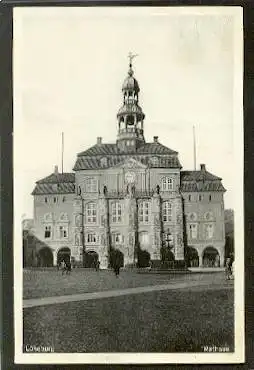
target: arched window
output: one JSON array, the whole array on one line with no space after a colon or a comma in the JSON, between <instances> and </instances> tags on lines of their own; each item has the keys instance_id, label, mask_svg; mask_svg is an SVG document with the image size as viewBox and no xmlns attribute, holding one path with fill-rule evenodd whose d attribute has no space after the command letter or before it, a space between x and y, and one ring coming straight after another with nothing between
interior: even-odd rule
<instances>
[{"instance_id":1,"label":"arched window","mask_svg":"<svg viewBox=\"0 0 254 370\"><path fill-rule=\"evenodd\" d=\"M122 235L118 232L113 232L112 235L112 245L115 246L120 244L124 242L124 236Z\"/></svg>"},{"instance_id":2,"label":"arched window","mask_svg":"<svg viewBox=\"0 0 254 370\"><path fill-rule=\"evenodd\" d=\"M112 222L114 223L121 222L122 220L122 206L120 202L113 202L111 207L112 213Z\"/></svg>"},{"instance_id":3,"label":"arched window","mask_svg":"<svg viewBox=\"0 0 254 370\"><path fill-rule=\"evenodd\" d=\"M45 238L51 238L51 226L45 226L45 230L44 235Z\"/></svg>"},{"instance_id":4,"label":"arched window","mask_svg":"<svg viewBox=\"0 0 254 370\"><path fill-rule=\"evenodd\" d=\"M97 215L96 204L93 202L91 202L86 205L86 222L89 223L96 223Z\"/></svg>"},{"instance_id":5,"label":"arched window","mask_svg":"<svg viewBox=\"0 0 254 370\"><path fill-rule=\"evenodd\" d=\"M163 201L162 208L162 213L163 221L166 222L167 222L171 221L172 217L172 205L169 201L165 201L164 203Z\"/></svg>"},{"instance_id":6,"label":"arched window","mask_svg":"<svg viewBox=\"0 0 254 370\"><path fill-rule=\"evenodd\" d=\"M60 239L67 238L68 236L68 227L66 226L61 225L60 227L59 225L59 237Z\"/></svg>"},{"instance_id":7,"label":"arched window","mask_svg":"<svg viewBox=\"0 0 254 370\"><path fill-rule=\"evenodd\" d=\"M197 224L192 224L192 223L188 225L188 235L190 239L196 239L197 237Z\"/></svg>"},{"instance_id":8,"label":"arched window","mask_svg":"<svg viewBox=\"0 0 254 370\"><path fill-rule=\"evenodd\" d=\"M205 239L210 239L212 238L214 233L214 229L213 224L205 224Z\"/></svg>"},{"instance_id":9,"label":"arched window","mask_svg":"<svg viewBox=\"0 0 254 370\"><path fill-rule=\"evenodd\" d=\"M165 177L163 178L162 179L162 183L161 190L164 191L169 191L173 190L173 179L169 177Z\"/></svg>"},{"instance_id":10,"label":"arched window","mask_svg":"<svg viewBox=\"0 0 254 370\"><path fill-rule=\"evenodd\" d=\"M149 202L147 201L141 201L138 206L139 216L139 222L149 222Z\"/></svg>"},{"instance_id":11,"label":"arched window","mask_svg":"<svg viewBox=\"0 0 254 370\"><path fill-rule=\"evenodd\" d=\"M85 183L85 188L86 192L97 192L97 180L94 178L88 178Z\"/></svg>"}]
</instances>

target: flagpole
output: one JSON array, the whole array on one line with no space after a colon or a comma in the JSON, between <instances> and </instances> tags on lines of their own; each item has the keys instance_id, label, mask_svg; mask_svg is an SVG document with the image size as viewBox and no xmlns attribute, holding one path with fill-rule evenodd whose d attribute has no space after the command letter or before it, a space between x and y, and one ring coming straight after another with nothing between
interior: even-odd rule
<instances>
[{"instance_id":1,"label":"flagpole","mask_svg":"<svg viewBox=\"0 0 254 370\"><path fill-rule=\"evenodd\" d=\"M62 131L62 144L61 155L62 169L62 175L63 173L63 165L64 157L63 159L64 155L64 134Z\"/></svg>"},{"instance_id":2,"label":"flagpole","mask_svg":"<svg viewBox=\"0 0 254 370\"><path fill-rule=\"evenodd\" d=\"M194 169L196 172L196 139L195 130L195 126L193 126L193 144L194 148L193 146L194 154L193 152L194 156Z\"/></svg>"}]
</instances>

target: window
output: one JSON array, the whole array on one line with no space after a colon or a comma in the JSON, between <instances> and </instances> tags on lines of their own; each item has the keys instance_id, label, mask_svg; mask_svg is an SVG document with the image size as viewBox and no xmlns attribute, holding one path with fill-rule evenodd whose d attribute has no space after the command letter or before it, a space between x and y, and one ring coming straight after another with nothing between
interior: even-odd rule
<instances>
[{"instance_id":1,"label":"window","mask_svg":"<svg viewBox=\"0 0 254 370\"><path fill-rule=\"evenodd\" d=\"M114 246L122 243L123 241L124 243L124 237L119 233L112 233L112 245L114 245Z\"/></svg>"},{"instance_id":2,"label":"window","mask_svg":"<svg viewBox=\"0 0 254 370\"><path fill-rule=\"evenodd\" d=\"M87 236L87 243L96 243L97 238L96 240L96 234L94 233L88 233Z\"/></svg>"},{"instance_id":3,"label":"window","mask_svg":"<svg viewBox=\"0 0 254 370\"><path fill-rule=\"evenodd\" d=\"M189 201L191 201L191 195L189 195Z\"/></svg>"},{"instance_id":4,"label":"window","mask_svg":"<svg viewBox=\"0 0 254 370\"><path fill-rule=\"evenodd\" d=\"M115 202L113 203L112 204L112 222L114 223L123 221L122 220L122 208L120 203L119 202Z\"/></svg>"},{"instance_id":5,"label":"window","mask_svg":"<svg viewBox=\"0 0 254 370\"><path fill-rule=\"evenodd\" d=\"M163 221L166 222L171 221L172 215L172 204L168 201L164 202L163 203L162 209L162 213Z\"/></svg>"},{"instance_id":6,"label":"window","mask_svg":"<svg viewBox=\"0 0 254 370\"><path fill-rule=\"evenodd\" d=\"M141 203L140 201L139 208L139 222L148 222L149 220L149 202L147 201L142 201Z\"/></svg>"},{"instance_id":7,"label":"window","mask_svg":"<svg viewBox=\"0 0 254 370\"><path fill-rule=\"evenodd\" d=\"M211 194L210 196L209 194L209 202L211 202L212 198Z\"/></svg>"},{"instance_id":8,"label":"window","mask_svg":"<svg viewBox=\"0 0 254 370\"><path fill-rule=\"evenodd\" d=\"M47 197L45 197L45 203L49 202L48 201Z\"/></svg>"},{"instance_id":9,"label":"window","mask_svg":"<svg viewBox=\"0 0 254 370\"><path fill-rule=\"evenodd\" d=\"M197 237L197 224L189 224L189 235L190 239L196 239Z\"/></svg>"},{"instance_id":10,"label":"window","mask_svg":"<svg viewBox=\"0 0 254 370\"><path fill-rule=\"evenodd\" d=\"M172 178L168 177L164 177L162 180L162 189L160 190L164 191L168 191L173 190L173 182Z\"/></svg>"},{"instance_id":11,"label":"window","mask_svg":"<svg viewBox=\"0 0 254 370\"><path fill-rule=\"evenodd\" d=\"M97 214L96 209L96 204L94 203L88 203L86 206L86 217L87 223L96 223Z\"/></svg>"},{"instance_id":12,"label":"window","mask_svg":"<svg viewBox=\"0 0 254 370\"><path fill-rule=\"evenodd\" d=\"M63 202L65 202L66 199L65 196L63 196L62 201Z\"/></svg>"},{"instance_id":13,"label":"window","mask_svg":"<svg viewBox=\"0 0 254 370\"><path fill-rule=\"evenodd\" d=\"M107 158L105 157L101 159L101 165L102 167L106 167L107 165Z\"/></svg>"},{"instance_id":14,"label":"window","mask_svg":"<svg viewBox=\"0 0 254 370\"><path fill-rule=\"evenodd\" d=\"M54 203L57 203L58 199L57 197L54 197Z\"/></svg>"},{"instance_id":15,"label":"window","mask_svg":"<svg viewBox=\"0 0 254 370\"><path fill-rule=\"evenodd\" d=\"M59 237L60 239L69 237L68 236L67 229L67 227L65 226L59 226Z\"/></svg>"},{"instance_id":16,"label":"window","mask_svg":"<svg viewBox=\"0 0 254 370\"><path fill-rule=\"evenodd\" d=\"M211 239L213 236L214 229L213 228L213 224L206 224L205 227L205 239Z\"/></svg>"},{"instance_id":17,"label":"window","mask_svg":"<svg viewBox=\"0 0 254 370\"><path fill-rule=\"evenodd\" d=\"M97 180L93 178L88 178L86 181L86 192L97 192Z\"/></svg>"},{"instance_id":18,"label":"window","mask_svg":"<svg viewBox=\"0 0 254 370\"><path fill-rule=\"evenodd\" d=\"M202 199L202 196L200 194L199 196L199 201L203 200Z\"/></svg>"},{"instance_id":19,"label":"window","mask_svg":"<svg viewBox=\"0 0 254 370\"><path fill-rule=\"evenodd\" d=\"M46 238L50 238L51 236L51 226L46 226L45 229L44 237Z\"/></svg>"}]
</instances>

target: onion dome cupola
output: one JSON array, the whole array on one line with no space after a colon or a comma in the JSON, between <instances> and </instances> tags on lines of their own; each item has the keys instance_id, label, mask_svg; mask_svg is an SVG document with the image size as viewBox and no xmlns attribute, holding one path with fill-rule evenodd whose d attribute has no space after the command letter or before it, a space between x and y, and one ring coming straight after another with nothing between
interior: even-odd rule
<instances>
[{"instance_id":1,"label":"onion dome cupola","mask_svg":"<svg viewBox=\"0 0 254 370\"><path fill-rule=\"evenodd\" d=\"M143 123L145 116L141 108L138 103L139 101L139 94L140 90L138 82L133 75L134 73L132 67L132 59L137 55L129 54L130 63L129 66L128 76L126 77L122 86L123 100L123 104L119 110L117 115L118 123L118 135L117 140L118 146L121 151L129 151L127 152L135 151L138 146L143 145L145 141L143 133Z\"/></svg>"}]
</instances>

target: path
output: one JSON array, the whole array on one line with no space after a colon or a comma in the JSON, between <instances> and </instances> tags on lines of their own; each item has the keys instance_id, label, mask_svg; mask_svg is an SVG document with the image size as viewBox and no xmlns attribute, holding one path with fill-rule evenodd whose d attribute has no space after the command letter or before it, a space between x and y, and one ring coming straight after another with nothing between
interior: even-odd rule
<instances>
[{"instance_id":1,"label":"path","mask_svg":"<svg viewBox=\"0 0 254 370\"><path fill-rule=\"evenodd\" d=\"M195 281L191 282L189 281L187 282L181 282L173 284L167 284L159 285L147 286L132 288L113 290L95 292L69 295L51 297L47 297L32 299L27 299L23 300L23 308L29 308L33 307L64 303L70 302L91 300L107 298L127 295L134 294L146 293L156 291L171 290L182 289L197 288L206 287L206 290L210 289L215 290L225 288L232 288L232 285L226 284L225 286L221 284L210 284L204 281Z\"/></svg>"}]
</instances>

